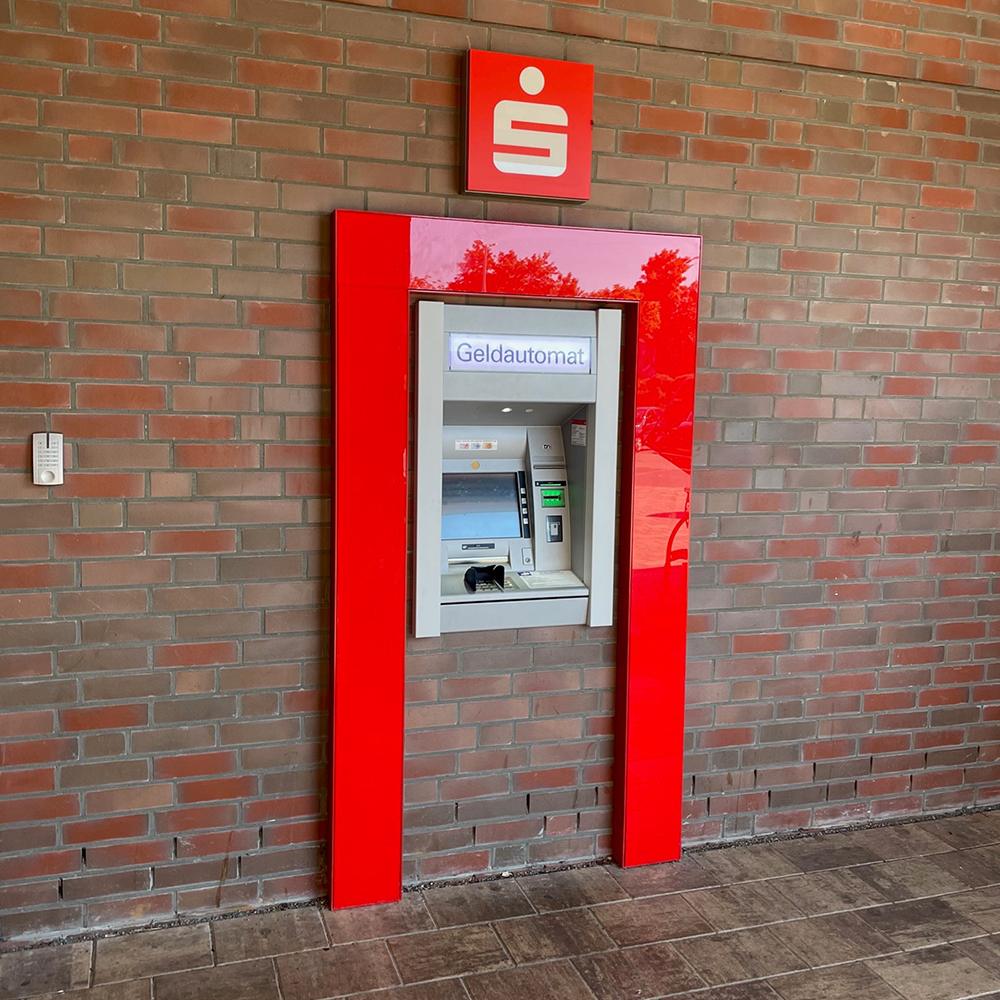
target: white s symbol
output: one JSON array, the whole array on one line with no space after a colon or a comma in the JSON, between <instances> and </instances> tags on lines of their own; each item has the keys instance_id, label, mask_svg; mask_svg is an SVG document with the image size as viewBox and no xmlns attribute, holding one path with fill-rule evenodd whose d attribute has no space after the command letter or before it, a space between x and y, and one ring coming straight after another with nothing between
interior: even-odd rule
<instances>
[{"instance_id":1,"label":"white s symbol","mask_svg":"<svg viewBox=\"0 0 1000 1000\"><path fill-rule=\"evenodd\" d=\"M523 125L539 125L562 129L568 128L568 115L563 107L556 105L506 100L498 102L494 110L494 147L518 147L522 149L537 149L537 153L518 152L494 150L493 163L499 171L510 174L551 177L561 176L567 168L568 137L566 131L552 131L524 128ZM534 96L545 87L545 78L541 70L532 65L523 69L518 79L524 93Z\"/></svg>"}]
</instances>

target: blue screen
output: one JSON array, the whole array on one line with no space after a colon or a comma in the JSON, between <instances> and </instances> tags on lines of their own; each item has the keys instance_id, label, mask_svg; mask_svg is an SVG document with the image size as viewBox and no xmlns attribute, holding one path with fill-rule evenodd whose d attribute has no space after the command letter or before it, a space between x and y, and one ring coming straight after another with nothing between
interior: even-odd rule
<instances>
[{"instance_id":1,"label":"blue screen","mask_svg":"<svg viewBox=\"0 0 1000 1000\"><path fill-rule=\"evenodd\" d=\"M506 538L518 537L522 535L517 473L448 473L443 475L442 512L442 540Z\"/></svg>"}]
</instances>

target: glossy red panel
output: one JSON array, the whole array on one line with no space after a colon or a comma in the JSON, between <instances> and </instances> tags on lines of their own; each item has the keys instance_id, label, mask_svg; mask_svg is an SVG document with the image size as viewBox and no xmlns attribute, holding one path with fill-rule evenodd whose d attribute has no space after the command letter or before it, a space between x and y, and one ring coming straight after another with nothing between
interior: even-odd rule
<instances>
[{"instance_id":1,"label":"glossy red panel","mask_svg":"<svg viewBox=\"0 0 1000 1000\"><path fill-rule=\"evenodd\" d=\"M334 218L334 388L332 628L332 690L331 905L337 908L396 900L401 886L406 552L406 462L408 407L408 292L405 279L408 259L408 224L401 217L337 213ZM371 546L370 526L377 526L378 545Z\"/></svg>"},{"instance_id":2,"label":"glossy red panel","mask_svg":"<svg viewBox=\"0 0 1000 1000\"><path fill-rule=\"evenodd\" d=\"M406 482L408 295L422 292L626 301L627 323L624 350L614 834L614 857L629 866L679 858L691 453L700 245L699 237L339 212L335 215L335 411L334 560L340 574L364 565L364 589L334 583L334 666L333 905L339 907L397 899L400 887L407 493ZM370 463L372 440L387 458L377 498L356 491L358 469ZM382 524L377 566L356 524L372 515ZM372 601L372 580L379 579L379 600Z\"/></svg>"}]
</instances>

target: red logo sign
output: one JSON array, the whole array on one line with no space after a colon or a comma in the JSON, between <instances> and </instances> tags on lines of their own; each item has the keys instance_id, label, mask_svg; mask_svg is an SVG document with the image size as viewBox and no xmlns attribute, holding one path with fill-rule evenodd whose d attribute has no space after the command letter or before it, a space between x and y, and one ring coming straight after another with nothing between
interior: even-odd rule
<instances>
[{"instance_id":1,"label":"red logo sign","mask_svg":"<svg viewBox=\"0 0 1000 1000\"><path fill-rule=\"evenodd\" d=\"M590 198L594 70L590 65L472 50L468 59L466 191L582 201Z\"/></svg>"}]
</instances>

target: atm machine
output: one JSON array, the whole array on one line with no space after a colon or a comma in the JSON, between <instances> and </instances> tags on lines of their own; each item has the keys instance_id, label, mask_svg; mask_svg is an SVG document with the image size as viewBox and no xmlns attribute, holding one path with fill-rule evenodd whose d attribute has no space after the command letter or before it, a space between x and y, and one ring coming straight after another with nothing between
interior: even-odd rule
<instances>
[{"instance_id":1,"label":"atm machine","mask_svg":"<svg viewBox=\"0 0 1000 1000\"><path fill-rule=\"evenodd\" d=\"M424 301L417 306L417 378L414 636L425 637L451 632L573 624L606 625L612 624L621 316L620 310L467 306Z\"/></svg>"}]
</instances>

